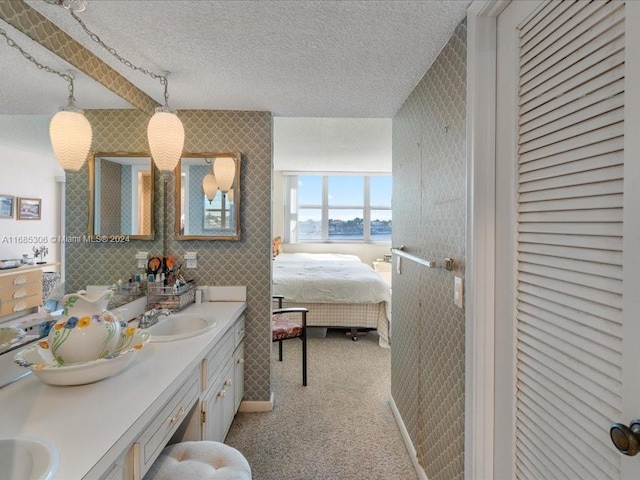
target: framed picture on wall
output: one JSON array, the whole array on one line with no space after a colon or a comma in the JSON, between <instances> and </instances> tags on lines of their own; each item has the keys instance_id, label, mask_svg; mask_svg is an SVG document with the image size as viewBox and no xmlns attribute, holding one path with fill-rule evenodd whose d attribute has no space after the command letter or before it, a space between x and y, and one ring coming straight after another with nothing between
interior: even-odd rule
<instances>
[{"instance_id":1,"label":"framed picture on wall","mask_svg":"<svg viewBox=\"0 0 640 480\"><path fill-rule=\"evenodd\" d=\"M41 199L33 198L18 198L17 215L17 220L41 220Z\"/></svg>"},{"instance_id":2,"label":"framed picture on wall","mask_svg":"<svg viewBox=\"0 0 640 480\"><path fill-rule=\"evenodd\" d=\"M14 205L15 197L13 196L0 194L0 218L13 218Z\"/></svg>"}]
</instances>

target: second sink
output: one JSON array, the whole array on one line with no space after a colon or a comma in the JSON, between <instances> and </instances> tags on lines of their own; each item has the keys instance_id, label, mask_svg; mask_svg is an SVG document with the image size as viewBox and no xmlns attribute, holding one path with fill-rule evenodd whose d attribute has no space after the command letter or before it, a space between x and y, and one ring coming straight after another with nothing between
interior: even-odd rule
<instances>
[{"instance_id":1,"label":"second sink","mask_svg":"<svg viewBox=\"0 0 640 480\"><path fill-rule=\"evenodd\" d=\"M17 438L0 438L0 464L2 467L2 478L10 480L51 480L58 468L58 454L56 448L43 440L36 438L19 437Z\"/></svg>"},{"instance_id":2,"label":"second sink","mask_svg":"<svg viewBox=\"0 0 640 480\"><path fill-rule=\"evenodd\" d=\"M162 342L178 340L198 335L210 330L215 327L216 321L206 319L195 315L187 314L173 314L162 318L158 323L146 329L151 335L150 342Z\"/></svg>"}]
</instances>

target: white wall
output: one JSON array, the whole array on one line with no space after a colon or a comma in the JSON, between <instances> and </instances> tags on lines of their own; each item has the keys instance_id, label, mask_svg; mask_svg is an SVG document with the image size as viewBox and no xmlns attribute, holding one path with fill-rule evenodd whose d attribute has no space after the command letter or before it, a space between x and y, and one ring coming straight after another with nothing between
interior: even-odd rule
<instances>
[{"instance_id":1,"label":"white wall","mask_svg":"<svg viewBox=\"0 0 640 480\"><path fill-rule=\"evenodd\" d=\"M60 235L61 215L60 209L63 184L59 183L56 178L64 177L64 171L58 164L53 155L49 156L4 145L2 138L0 138L0 194L17 197L42 198L41 220L16 220L17 202L14 206L14 217L10 219L0 218L0 259L8 259L21 258L25 253L33 257L32 246L48 245L49 252L45 259L50 262L59 262L61 258L59 243L54 243L52 239Z\"/></svg>"},{"instance_id":2,"label":"white wall","mask_svg":"<svg viewBox=\"0 0 640 480\"><path fill-rule=\"evenodd\" d=\"M284 236L284 189L285 185L283 171L320 173L341 172L391 172L392 158L392 120L380 118L307 118L273 117L273 167L272 226L273 236ZM376 244L315 244L306 243L284 246L285 252L341 253L358 255L364 262L369 263L389 252L389 246Z\"/></svg>"}]
</instances>

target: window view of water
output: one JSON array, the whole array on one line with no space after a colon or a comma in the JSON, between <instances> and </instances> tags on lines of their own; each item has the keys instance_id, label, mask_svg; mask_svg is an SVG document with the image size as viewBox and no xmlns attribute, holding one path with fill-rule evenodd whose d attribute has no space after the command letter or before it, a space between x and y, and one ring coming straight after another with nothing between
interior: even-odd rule
<instances>
[{"instance_id":1,"label":"window view of water","mask_svg":"<svg viewBox=\"0 0 640 480\"><path fill-rule=\"evenodd\" d=\"M330 219L328 235L329 240L362 240L364 237L364 224L363 219L359 218L348 220L342 220ZM320 221L310 219L298 223L298 240L320 240L322 237L322 225ZM392 230L392 220L372 220L370 226L369 240L373 241L390 241Z\"/></svg>"},{"instance_id":2,"label":"window view of water","mask_svg":"<svg viewBox=\"0 0 640 480\"><path fill-rule=\"evenodd\" d=\"M391 192L392 180L390 175L299 175L296 182L290 187L296 198L295 215L290 216L291 226L296 229L292 241L339 241L382 242L391 240L392 224Z\"/></svg>"}]
</instances>

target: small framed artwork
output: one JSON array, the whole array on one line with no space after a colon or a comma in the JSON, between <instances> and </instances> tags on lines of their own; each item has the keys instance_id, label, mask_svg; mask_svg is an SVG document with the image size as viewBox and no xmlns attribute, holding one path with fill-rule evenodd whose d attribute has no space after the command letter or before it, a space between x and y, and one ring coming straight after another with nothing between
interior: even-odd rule
<instances>
[{"instance_id":1,"label":"small framed artwork","mask_svg":"<svg viewBox=\"0 0 640 480\"><path fill-rule=\"evenodd\" d=\"M13 218L14 205L15 201L15 197L13 196L0 194L0 218Z\"/></svg>"},{"instance_id":2,"label":"small framed artwork","mask_svg":"<svg viewBox=\"0 0 640 480\"><path fill-rule=\"evenodd\" d=\"M41 199L33 198L18 198L17 211L17 220L41 220Z\"/></svg>"}]
</instances>

